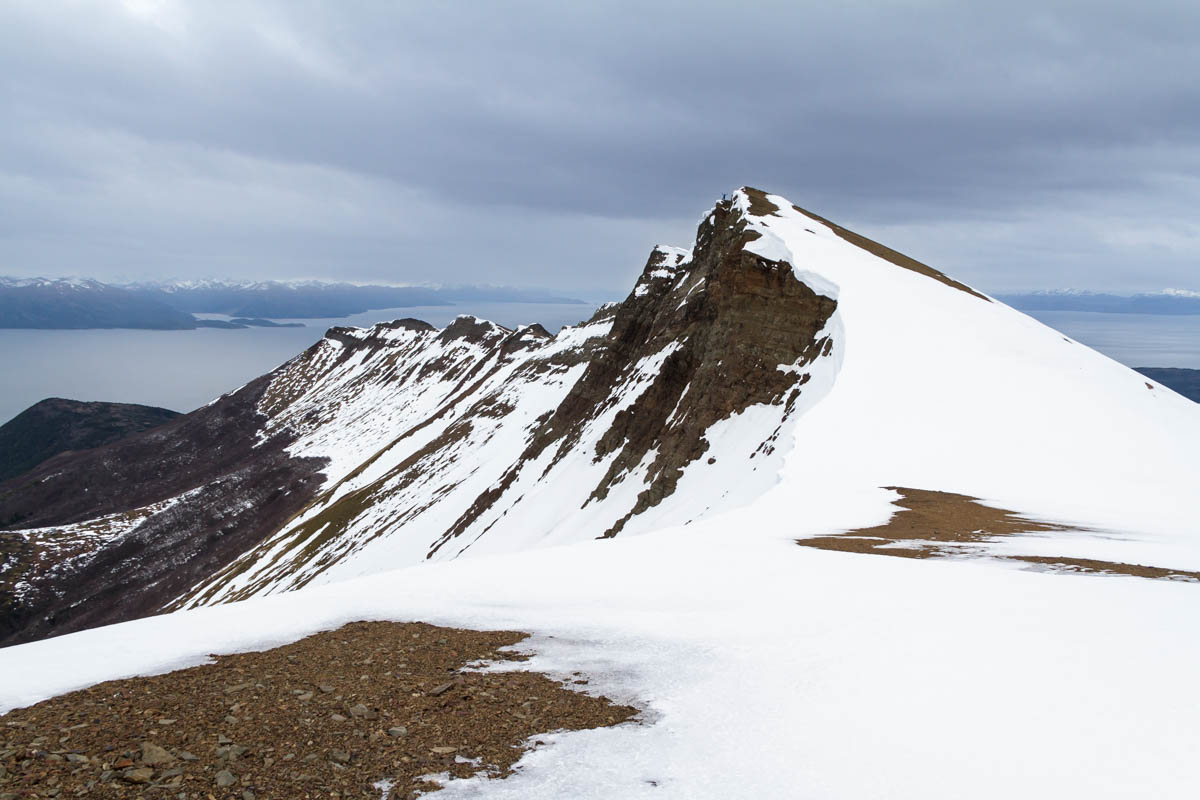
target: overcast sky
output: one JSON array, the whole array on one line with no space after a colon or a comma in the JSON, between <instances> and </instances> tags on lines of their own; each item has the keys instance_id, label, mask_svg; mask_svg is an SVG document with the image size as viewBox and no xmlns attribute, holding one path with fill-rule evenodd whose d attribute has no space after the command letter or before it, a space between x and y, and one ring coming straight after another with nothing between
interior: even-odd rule
<instances>
[{"instance_id":1,"label":"overcast sky","mask_svg":"<svg viewBox=\"0 0 1200 800\"><path fill-rule=\"evenodd\" d=\"M624 294L655 242L690 245L697 217L723 193L745 183L772 191L992 292L1061 287L1130 291L1200 287L1200 2L893 2L465 3L137 0L90 2L4 0L0 10L0 275L88 275L110 280L155 277L337 278L362 280L529 285Z\"/></svg>"}]
</instances>

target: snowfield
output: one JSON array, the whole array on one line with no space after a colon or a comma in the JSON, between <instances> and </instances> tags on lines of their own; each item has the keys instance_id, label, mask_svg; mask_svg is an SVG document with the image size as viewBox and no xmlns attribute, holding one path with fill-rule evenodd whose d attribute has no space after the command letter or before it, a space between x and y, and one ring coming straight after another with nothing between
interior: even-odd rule
<instances>
[{"instance_id":1,"label":"snowfield","mask_svg":"<svg viewBox=\"0 0 1200 800\"><path fill-rule=\"evenodd\" d=\"M669 354L643 360L571 454L551 470L536 461L513 482L516 500L481 519L478 540L465 536L424 564L429 538L458 512L433 507L426 520L368 540L395 519L383 505L363 515L361 545L304 589L286 592L288 575L243 602L196 608L0 650L0 712L99 681L203 663L209 653L270 647L356 619L383 619L530 631L528 670L587 673L590 689L644 709L640 723L546 737L511 779L454 781L436 796L454 798L1108 798L1193 796L1200 781L1200 584L1139 578L1049 573L994 558L913 560L798 547L794 540L882 524L896 511L894 486L959 493L1073 530L1010 537L985 545L988 555L1053 555L1200 571L1200 407L1005 305L879 258L772 194L775 213L752 213L752 197L740 190L733 201L757 237L746 249L792 266L797 278L838 304L823 333L833 341L828 354L806 366L779 365L810 376L796 413L781 419L779 406L755 405L707 430L708 452L685 469L672 496L638 516L614 540L595 539L635 498L653 452L604 500L579 508L602 469L587 450L626 401L631 403ZM387 379L343 405L308 402L272 424L313 424L301 443L304 454L329 456L337 496L372 482L450 426L450 417L401 447L366 433L382 428L391 436L451 396L440 383L399 389ZM511 426L478 424L480 446L445 468L445 497L478 495L524 443L524 426L559 402L584 369L578 364L529 380L529 396L499 395L518 410ZM608 332L601 322L572 330L499 366L470 398L489 398L530 365ZM232 586L267 575L286 544L285 529ZM690 250L662 249L675 263L646 279L685 283ZM353 381L353 360L339 363L312 397ZM419 356L474 363L468 344ZM769 434L775 449L749 462Z\"/></svg>"},{"instance_id":2,"label":"snowfield","mask_svg":"<svg viewBox=\"0 0 1200 800\"><path fill-rule=\"evenodd\" d=\"M504 781L469 780L446 791L447 797L852 798L1187 797L1200 779L1200 640L1194 635L1200 597L1195 584L1026 572L992 563L912 560L802 549L770 529L722 518L656 534L433 564L239 603L163 615L0 651L0 707L10 708L107 678L167 670L204 661L208 653L268 647L356 619L422 620L448 625L533 631L531 669L589 674L592 689L645 708L642 724L559 735L523 760L520 775Z\"/></svg>"}]
</instances>

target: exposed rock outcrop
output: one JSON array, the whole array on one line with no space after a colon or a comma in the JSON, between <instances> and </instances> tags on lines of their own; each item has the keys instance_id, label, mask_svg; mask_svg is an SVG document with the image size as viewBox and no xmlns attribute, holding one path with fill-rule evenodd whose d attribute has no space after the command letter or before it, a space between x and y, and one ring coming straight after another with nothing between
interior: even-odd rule
<instances>
[{"instance_id":1,"label":"exposed rock outcrop","mask_svg":"<svg viewBox=\"0 0 1200 800\"><path fill-rule=\"evenodd\" d=\"M648 388L619 412L594 447L596 460L615 453L601 482L593 488L589 499L601 500L650 453L655 453L636 504L603 534L614 536L631 517L655 505L672 492L684 466L702 457L709 447L704 434L714 424L757 404L794 404L804 380L798 371L780 371L780 365L805 366L832 345L821 333L837 304L797 281L790 264L765 259L744 250L754 236L729 200L721 202L700 225L692 254L672 248L654 249L632 294L613 310L613 329L578 383L533 436L530 445L501 484L511 484L514 474L551 447L560 459L580 444L584 429L607 408L623 402L622 387L639 367L657 354L668 352ZM490 505L497 492L486 493L456 523L448 535L460 534Z\"/></svg>"}]
</instances>

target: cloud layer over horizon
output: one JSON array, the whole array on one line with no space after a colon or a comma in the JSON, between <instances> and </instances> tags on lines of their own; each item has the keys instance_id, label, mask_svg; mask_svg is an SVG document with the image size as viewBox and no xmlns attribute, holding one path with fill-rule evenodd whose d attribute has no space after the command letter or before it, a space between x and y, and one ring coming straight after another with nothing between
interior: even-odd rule
<instances>
[{"instance_id":1,"label":"cloud layer over horizon","mask_svg":"<svg viewBox=\"0 0 1200 800\"><path fill-rule=\"evenodd\" d=\"M624 293L654 243L690 244L696 219L722 193L747 183L777 193L991 292L1067 287L1129 292L1173 287L1200 290L1200 57L1200 6L1163 2L1012 3L852 2L832 4L659 2L442 4L134 0L61 4L17 0L0 8L0 69L6 124L0 127L0 275L89 275L110 280L171 277L322 278L368 281L509 284Z\"/></svg>"}]
</instances>

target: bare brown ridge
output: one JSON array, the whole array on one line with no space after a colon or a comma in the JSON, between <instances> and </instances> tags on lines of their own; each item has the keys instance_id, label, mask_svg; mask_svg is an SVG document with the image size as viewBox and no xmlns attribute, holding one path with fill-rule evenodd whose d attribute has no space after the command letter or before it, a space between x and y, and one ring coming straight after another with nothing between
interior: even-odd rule
<instances>
[{"instance_id":1,"label":"bare brown ridge","mask_svg":"<svg viewBox=\"0 0 1200 800\"><path fill-rule=\"evenodd\" d=\"M828 227L842 239L866 251L895 265L926 276L983 300L991 302L989 298L966 285L925 264L855 232L845 228L801 207L792 205L796 211ZM779 210L768 198L765 192L749 187L742 187L750 200L750 213L757 216L769 216Z\"/></svg>"},{"instance_id":2,"label":"bare brown ridge","mask_svg":"<svg viewBox=\"0 0 1200 800\"><path fill-rule=\"evenodd\" d=\"M422 778L432 774L507 776L538 733L618 725L632 718L637 710L577 691L529 671L479 672L464 668L485 660L518 660L522 657L502 650L526 638L522 632L454 630L420 623L357 622L266 651L214 657L217 662L160 675L106 682L0 716L0 797L177 798L214 799L381 797L377 782L391 782L387 798L410 798L437 787Z\"/></svg>"}]
</instances>

